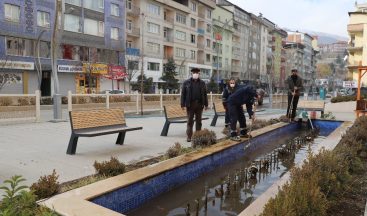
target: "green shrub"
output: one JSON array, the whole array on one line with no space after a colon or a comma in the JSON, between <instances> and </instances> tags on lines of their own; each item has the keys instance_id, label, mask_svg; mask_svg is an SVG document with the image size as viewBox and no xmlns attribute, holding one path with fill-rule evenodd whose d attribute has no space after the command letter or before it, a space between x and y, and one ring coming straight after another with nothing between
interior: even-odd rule
<instances>
[{"instance_id":1,"label":"green shrub","mask_svg":"<svg viewBox=\"0 0 367 216\"><path fill-rule=\"evenodd\" d=\"M101 96L93 96L95 97L91 97L90 99L92 103L105 103L106 102L106 98Z\"/></svg>"},{"instance_id":2,"label":"green shrub","mask_svg":"<svg viewBox=\"0 0 367 216\"><path fill-rule=\"evenodd\" d=\"M50 197L58 193L60 189L60 185L58 181L58 177L60 177L57 175L55 170L54 169L51 175L49 175L41 176L37 183L32 184L31 189L32 190L34 191L35 195L37 195L38 199L42 199Z\"/></svg>"},{"instance_id":3,"label":"green shrub","mask_svg":"<svg viewBox=\"0 0 367 216\"><path fill-rule=\"evenodd\" d=\"M10 106L12 103L12 98L10 97L0 97L0 106Z\"/></svg>"},{"instance_id":4,"label":"green shrub","mask_svg":"<svg viewBox=\"0 0 367 216\"><path fill-rule=\"evenodd\" d=\"M82 96L74 96L76 97L72 97L72 103L75 104L86 104L88 101L88 97Z\"/></svg>"},{"instance_id":5,"label":"green shrub","mask_svg":"<svg viewBox=\"0 0 367 216\"><path fill-rule=\"evenodd\" d=\"M176 157L180 155L182 151L182 147L180 143L177 142L167 150L166 155L169 159L170 158Z\"/></svg>"},{"instance_id":6,"label":"green shrub","mask_svg":"<svg viewBox=\"0 0 367 216\"><path fill-rule=\"evenodd\" d=\"M163 100L168 101L174 101L178 99L179 97L180 96L173 95L169 95L167 96L163 95Z\"/></svg>"},{"instance_id":7,"label":"green shrub","mask_svg":"<svg viewBox=\"0 0 367 216\"><path fill-rule=\"evenodd\" d=\"M125 164L121 162L117 159L113 157L111 157L110 161L106 161L100 162L95 161L94 166L95 169L99 175L110 176L115 176L121 174L125 172Z\"/></svg>"},{"instance_id":8,"label":"green shrub","mask_svg":"<svg viewBox=\"0 0 367 216\"><path fill-rule=\"evenodd\" d=\"M30 105L35 105L36 103L36 98L35 97L31 97L29 101Z\"/></svg>"},{"instance_id":9,"label":"green shrub","mask_svg":"<svg viewBox=\"0 0 367 216\"><path fill-rule=\"evenodd\" d=\"M352 101L356 101L356 96L352 95L348 95L350 96L340 96L334 97L331 99L331 103L345 102ZM362 97L363 99L363 96Z\"/></svg>"},{"instance_id":10,"label":"green shrub","mask_svg":"<svg viewBox=\"0 0 367 216\"><path fill-rule=\"evenodd\" d=\"M61 100L62 100L62 104L68 104L68 97L67 96L63 96Z\"/></svg>"},{"instance_id":11,"label":"green shrub","mask_svg":"<svg viewBox=\"0 0 367 216\"><path fill-rule=\"evenodd\" d=\"M321 117L322 119L326 119L335 120L336 118L333 114L332 112L326 112L328 113L324 113Z\"/></svg>"},{"instance_id":12,"label":"green shrub","mask_svg":"<svg viewBox=\"0 0 367 216\"><path fill-rule=\"evenodd\" d=\"M193 135L191 140L192 144L192 147L195 148L200 146L201 147L212 145L216 143L216 135L214 131L210 131L207 129L202 129L204 130L196 131L195 131Z\"/></svg>"},{"instance_id":13,"label":"green shrub","mask_svg":"<svg viewBox=\"0 0 367 216\"><path fill-rule=\"evenodd\" d=\"M144 96L144 100L147 101L160 101L160 96L154 95L152 96Z\"/></svg>"},{"instance_id":14,"label":"green shrub","mask_svg":"<svg viewBox=\"0 0 367 216\"><path fill-rule=\"evenodd\" d=\"M53 100L52 97L41 97L41 105L52 105L53 104Z\"/></svg>"},{"instance_id":15,"label":"green shrub","mask_svg":"<svg viewBox=\"0 0 367 216\"><path fill-rule=\"evenodd\" d=\"M110 103L118 103L125 102L129 102L131 101L131 97L129 96L110 96Z\"/></svg>"},{"instance_id":16,"label":"green shrub","mask_svg":"<svg viewBox=\"0 0 367 216\"><path fill-rule=\"evenodd\" d=\"M18 105L21 106L28 106L29 105L29 101L28 97L22 97L18 98Z\"/></svg>"}]
</instances>

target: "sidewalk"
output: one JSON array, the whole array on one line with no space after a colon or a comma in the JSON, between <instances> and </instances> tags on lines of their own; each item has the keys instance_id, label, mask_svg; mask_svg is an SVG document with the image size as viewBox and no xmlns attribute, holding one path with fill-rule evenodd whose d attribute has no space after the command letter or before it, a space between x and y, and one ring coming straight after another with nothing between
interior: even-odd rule
<instances>
[{"instance_id":1,"label":"sidewalk","mask_svg":"<svg viewBox=\"0 0 367 216\"><path fill-rule=\"evenodd\" d=\"M51 174L54 168L59 176L59 181L63 182L72 180L95 173L93 166L94 160L101 161L107 160L112 156L117 157L121 162L130 163L154 157L164 154L166 150L176 142L178 142L184 146L189 146L192 144L186 142L186 137L185 132L186 128L186 124L171 124L169 132L167 137L159 136L165 121L162 113L156 112L149 116L127 115L127 126L143 126L143 130L127 132L124 146L119 146L114 144L118 134L101 136L89 138L80 138L78 144L76 155L67 155L66 151L71 132L70 125L68 121L57 123L46 122L36 123L24 123L18 124L0 125L0 183L14 175L21 175L27 179L26 185L34 182L42 175L46 175ZM216 127L210 127L213 113L210 111L203 114L210 119L203 121L203 127L213 131L217 134L217 138L225 137L221 132L224 126L224 118L219 118ZM266 111L256 113L259 119L265 119L276 118L284 114L285 110L264 108ZM343 116L345 120L353 119L353 112Z\"/></svg>"}]
</instances>

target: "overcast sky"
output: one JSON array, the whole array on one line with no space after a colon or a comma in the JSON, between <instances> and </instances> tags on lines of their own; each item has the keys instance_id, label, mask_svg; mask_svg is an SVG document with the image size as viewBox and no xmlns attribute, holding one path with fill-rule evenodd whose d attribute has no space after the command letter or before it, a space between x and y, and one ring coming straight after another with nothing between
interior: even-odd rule
<instances>
[{"instance_id":1,"label":"overcast sky","mask_svg":"<svg viewBox=\"0 0 367 216\"><path fill-rule=\"evenodd\" d=\"M354 11L354 6L355 0L228 0L247 11L256 15L260 12L267 18L276 24L280 27L287 27L293 30L304 29L334 34L342 36L347 36L347 30L346 30L349 17L348 14L349 11ZM367 2L367 0L358 0L358 3L362 3Z\"/></svg>"}]
</instances>

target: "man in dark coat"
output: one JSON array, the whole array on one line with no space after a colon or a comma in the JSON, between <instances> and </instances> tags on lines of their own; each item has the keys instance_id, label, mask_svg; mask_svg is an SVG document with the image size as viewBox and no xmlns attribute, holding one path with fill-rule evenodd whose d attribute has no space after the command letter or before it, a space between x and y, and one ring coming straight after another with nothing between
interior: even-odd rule
<instances>
[{"instance_id":1,"label":"man in dark coat","mask_svg":"<svg viewBox=\"0 0 367 216\"><path fill-rule=\"evenodd\" d=\"M192 77L187 80L183 83L181 94L181 105L182 109L187 111L187 128L186 132L187 136L187 142L191 142L191 138L193 133L194 115L195 117L196 132L197 131L201 130L202 126L202 113L205 106L206 110L208 107L208 101L206 85L204 81L199 78L200 73L200 69L196 68L191 69Z\"/></svg>"},{"instance_id":2,"label":"man in dark coat","mask_svg":"<svg viewBox=\"0 0 367 216\"><path fill-rule=\"evenodd\" d=\"M302 79L299 75L298 77L298 70L296 69L292 69L292 75L288 77L286 81L286 85L288 88L288 100L287 113L287 117L291 119L289 120L293 120L295 118L296 112L297 107L300 95L300 91L301 91L303 87Z\"/></svg>"},{"instance_id":3,"label":"man in dark coat","mask_svg":"<svg viewBox=\"0 0 367 216\"><path fill-rule=\"evenodd\" d=\"M240 136L247 138L251 137L247 134L246 123L246 119L243 112L243 105L245 105L250 118L253 122L255 118L253 110L253 105L258 96L256 90L253 86L247 85L249 86L241 86L240 88L230 95L227 101L230 116L231 128L231 140L238 141L242 140L237 135L237 130L236 125L238 120L240 123Z\"/></svg>"}]
</instances>

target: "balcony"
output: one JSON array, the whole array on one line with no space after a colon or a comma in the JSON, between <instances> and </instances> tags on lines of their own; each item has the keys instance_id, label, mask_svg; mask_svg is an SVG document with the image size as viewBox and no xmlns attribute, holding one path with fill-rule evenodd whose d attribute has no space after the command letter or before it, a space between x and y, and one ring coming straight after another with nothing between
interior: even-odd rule
<instances>
[{"instance_id":1,"label":"balcony","mask_svg":"<svg viewBox=\"0 0 367 216\"><path fill-rule=\"evenodd\" d=\"M217 64L219 63L213 63L212 65L213 69L218 69L216 68L222 69L222 63Z\"/></svg>"},{"instance_id":2,"label":"balcony","mask_svg":"<svg viewBox=\"0 0 367 216\"><path fill-rule=\"evenodd\" d=\"M127 34L131 36L140 37L140 28L130 27L132 28L126 28L126 30Z\"/></svg>"},{"instance_id":3,"label":"balcony","mask_svg":"<svg viewBox=\"0 0 367 216\"><path fill-rule=\"evenodd\" d=\"M234 47L241 47L241 43L237 41L232 41L233 48Z\"/></svg>"},{"instance_id":4,"label":"balcony","mask_svg":"<svg viewBox=\"0 0 367 216\"><path fill-rule=\"evenodd\" d=\"M212 22L212 24L219 27L219 28L223 28L230 31L234 31L233 25L232 27L229 23L227 24L222 22L216 19L213 19Z\"/></svg>"},{"instance_id":5,"label":"balcony","mask_svg":"<svg viewBox=\"0 0 367 216\"><path fill-rule=\"evenodd\" d=\"M351 45L347 47L347 50L352 54L354 54L356 52L361 52L363 51L363 47L362 45L360 46L356 46L355 43L354 44L353 42L349 44Z\"/></svg>"},{"instance_id":6,"label":"balcony","mask_svg":"<svg viewBox=\"0 0 367 216\"><path fill-rule=\"evenodd\" d=\"M140 56L140 49L136 48L127 48L126 51L126 55L136 56Z\"/></svg>"},{"instance_id":7,"label":"balcony","mask_svg":"<svg viewBox=\"0 0 367 216\"><path fill-rule=\"evenodd\" d=\"M165 38L164 36L164 41L167 42L173 43L174 41L174 37L172 36L166 36Z\"/></svg>"},{"instance_id":8,"label":"balcony","mask_svg":"<svg viewBox=\"0 0 367 216\"><path fill-rule=\"evenodd\" d=\"M237 72L237 73L241 72L241 67L237 65L232 65L232 70L233 72Z\"/></svg>"},{"instance_id":9,"label":"balcony","mask_svg":"<svg viewBox=\"0 0 367 216\"><path fill-rule=\"evenodd\" d=\"M205 43L203 42L198 42L197 44L197 48L202 50L205 49Z\"/></svg>"},{"instance_id":10,"label":"balcony","mask_svg":"<svg viewBox=\"0 0 367 216\"><path fill-rule=\"evenodd\" d=\"M174 22L174 18L169 17L165 17L164 20L165 23L172 24L173 26Z\"/></svg>"},{"instance_id":11,"label":"balcony","mask_svg":"<svg viewBox=\"0 0 367 216\"><path fill-rule=\"evenodd\" d=\"M356 33L359 32L363 32L364 26L364 24L349 24L347 28L348 32L352 33L352 32Z\"/></svg>"},{"instance_id":12,"label":"balcony","mask_svg":"<svg viewBox=\"0 0 367 216\"><path fill-rule=\"evenodd\" d=\"M139 16L140 14L140 8L132 4L128 5L126 5L126 11L127 15L135 16Z\"/></svg>"}]
</instances>

